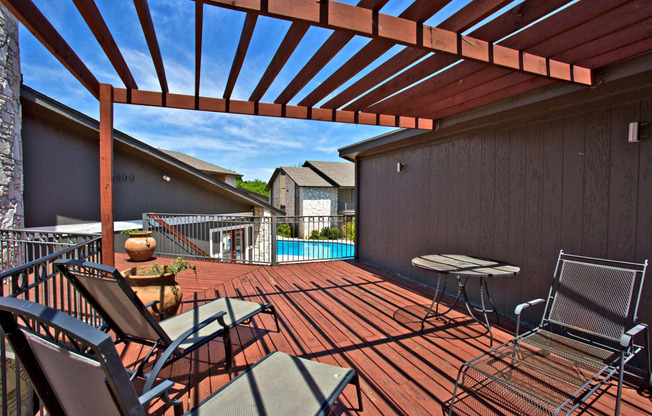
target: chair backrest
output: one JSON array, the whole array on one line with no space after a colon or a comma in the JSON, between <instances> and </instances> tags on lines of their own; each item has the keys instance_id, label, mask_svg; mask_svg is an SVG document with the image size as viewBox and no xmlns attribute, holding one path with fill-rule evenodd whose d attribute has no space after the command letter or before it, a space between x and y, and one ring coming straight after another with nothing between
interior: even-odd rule
<instances>
[{"instance_id":1,"label":"chair backrest","mask_svg":"<svg viewBox=\"0 0 652 416\"><path fill-rule=\"evenodd\" d=\"M561 251L555 273L555 278L549 297L546 318L549 322L586 333L615 341L619 340L629 324L636 320L636 315L642 289L647 261L642 264L608 260L566 254Z\"/></svg>"},{"instance_id":2,"label":"chair backrest","mask_svg":"<svg viewBox=\"0 0 652 416\"><path fill-rule=\"evenodd\" d=\"M122 338L143 341L156 341L160 340L166 345L172 342L151 314L136 295L117 269L99 264L78 260L58 260L53 263L70 282L97 311L114 331Z\"/></svg>"},{"instance_id":3,"label":"chair backrest","mask_svg":"<svg viewBox=\"0 0 652 416\"><path fill-rule=\"evenodd\" d=\"M8 341L18 357L48 413L52 415L144 415L144 410L130 381L110 336L60 311L22 299L3 297L0 301L0 325Z\"/></svg>"}]
</instances>

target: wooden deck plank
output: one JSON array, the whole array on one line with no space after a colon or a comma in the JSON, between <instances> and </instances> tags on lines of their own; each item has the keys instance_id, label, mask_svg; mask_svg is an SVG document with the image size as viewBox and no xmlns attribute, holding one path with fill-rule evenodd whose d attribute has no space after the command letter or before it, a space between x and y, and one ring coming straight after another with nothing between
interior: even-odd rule
<instances>
[{"instance_id":1,"label":"wooden deck plank","mask_svg":"<svg viewBox=\"0 0 652 416\"><path fill-rule=\"evenodd\" d=\"M233 331L235 370L239 373L271 351L281 351L326 363L356 369L361 375L364 409L360 414L356 410L358 405L354 388L348 386L331 410L334 415L444 414L444 409L450 402L459 366L488 348L488 337L485 330L477 324L460 307L452 311L445 321L429 318L422 333L418 322L433 298L433 290L356 261L336 261L273 267L197 262L197 279L190 273L183 272L178 279L184 290L184 310L221 296L229 296L251 301L272 303L277 310L280 331L276 331L272 316L258 314L249 325L241 325ZM224 366L224 349L220 338L185 359L180 360L164 373L176 382L175 390L176 398L182 400L185 408L203 399L228 381ZM652 414L652 403L648 395L631 384L625 384L621 415ZM593 407L583 410L586 415L612 415L615 402L615 387L613 383L594 396ZM512 338L514 323L501 318L500 325L492 318L496 343ZM135 362L147 352L141 346L120 346L125 363ZM464 403L473 408L471 414L491 414L491 410L468 399ZM173 414L160 403L154 403L149 410L150 414ZM115 262L121 266L127 263L118 255ZM162 265L170 259L159 258Z\"/></svg>"}]
</instances>

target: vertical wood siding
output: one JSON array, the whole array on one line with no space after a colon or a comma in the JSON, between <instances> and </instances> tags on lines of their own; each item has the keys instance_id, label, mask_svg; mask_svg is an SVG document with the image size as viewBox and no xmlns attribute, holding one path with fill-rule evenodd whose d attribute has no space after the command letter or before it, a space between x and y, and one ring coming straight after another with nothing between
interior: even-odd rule
<instances>
[{"instance_id":1,"label":"vertical wood siding","mask_svg":"<svg viewBox=\"0 0 652 416\"><path fill-rule=\"evenodd\" d=\"M560 118L511 125L492 130L477 131L415 148L409 148L360 159L360 259L390 271L428 283L434 283L434 275L412 268L409 261L416 255L431 253L460 253L503 259L521 266L522 272L514 277L490 281L492 294L501 313L511 315L515 304L547 294L558 252L561 248L570 253L632 261L652 259L652 138L634 144L626 142L629 121L652 122L652 101L648 100L586 111ZM650 274L641 305L641 321L652 323L652 276ZM396 170L396 162L404 162L407 168L399 174Z\"/></svg>"}]
</instances>

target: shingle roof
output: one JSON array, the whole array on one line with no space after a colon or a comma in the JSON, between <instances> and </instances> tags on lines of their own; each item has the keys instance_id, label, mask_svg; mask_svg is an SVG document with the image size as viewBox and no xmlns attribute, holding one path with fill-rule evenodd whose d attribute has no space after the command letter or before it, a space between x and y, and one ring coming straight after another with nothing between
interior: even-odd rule
<instances>
[{"instance_id":1,"label":"shingle roof","mask_svg":"<svg viewBox=\"0 0 652 416\"><path fill-rule=\"evenodd\" d=\"M215 173L228 175L241 176L241 174L231 170L215 165L205 161L183 153L175 151L163 149L159 149L159 150L189 165L195 168L208 173Z\"/></svg>"},{"instance_id":2,"label":"shingle roof","mask_svg":"<svg viewBox=\"0 0 652 416\"><path fill-rule=\"evenodd\" d=\"M336 184L336 186L343 187L355 187L355 164L348 162L337 162L315 161L306 161L303 167L311 167Z\"/></svg>"},{"instance_id":3,"label":"shingle roof","mask_svg":"<svg viewBox=\"0 0 652 416\"><path fill-rule=\"evenodd\" d=\"M310 168L306 167L280 167L298 186L305 187L332 187L333 185L323 178Z\"/></svg>"}]
</instances>

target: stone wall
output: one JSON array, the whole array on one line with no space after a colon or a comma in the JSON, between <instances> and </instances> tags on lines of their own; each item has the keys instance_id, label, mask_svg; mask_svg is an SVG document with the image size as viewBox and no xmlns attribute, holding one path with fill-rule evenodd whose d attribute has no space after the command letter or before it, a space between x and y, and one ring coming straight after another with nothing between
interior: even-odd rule
<instances>
[{"instance_id":1,"label":"stone wall","mask_svg":"<svg viewBox=\"0 0 652 416\"><path fill-rule=\"evenodd\" d=\"M332 216L337 215L337 211L338 195L337 188L315 188L303 187L300 189L301 211L301 215L306 217L327 216ZM304 218L299 225L299 235L304 238L308 238L313 230L319 231L325 227L330 227L333 225L329 219Z\"/></svg>"},{"instance_id":2,"label":"stone wall","mask_svg":"<svg viewBox=\"0 0 652 416\"><path fill-rule=\"evenodd\" d=\"M18 22L5 7L0 4L0 159L1 163L0 176L0 228L22 228L24 224L23 193L23 171L22 160L20 90L21 78L18 39Z\"/></svg>"}]
</instances>

